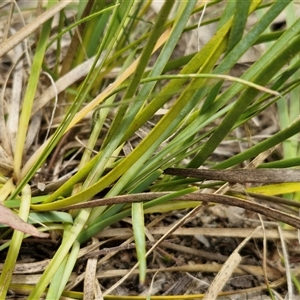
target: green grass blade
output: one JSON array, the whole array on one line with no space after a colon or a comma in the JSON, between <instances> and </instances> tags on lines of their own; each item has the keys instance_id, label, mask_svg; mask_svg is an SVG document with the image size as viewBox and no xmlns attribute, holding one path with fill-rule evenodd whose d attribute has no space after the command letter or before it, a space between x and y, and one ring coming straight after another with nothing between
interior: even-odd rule
<instances>
[{"instance_id":1,"label":"green grass blade","mask_svg":"<svg viewBox=\"0 0 300 300\"><path fill-rule=\"evenodd\" d=\"M18 256L24 235L24 233L16 230L14 232L4 265L1 271L0 280L1 285L0 286L0 299L6 299L7 292L11 281L13 272ZM25 186L22 192L22 201L20 207L19 216L22 220L26 221L28 217L30 206L31 191L29 186Z\"/></svg>"},{"instance_id":2,"label":"green grass blade","mask_svg":"<svg viewBox=\"0 0 300 300\"><path fill-rule=\"evenodd\" d=\"M208 73L211 69L225 48L226 46L226 40L225 38L230 28L231 23L227 23L226 26L222 27L214 36L191 60L180 72L179 74L190 74L198 72L203 72ZM133 122L124 136L123 140L127 139L143 124L165 103L169 100L171 96L183 86L187 81L187 79L182 79L180 80L174 80L167 84L165 88L156 96L146 108L137 115L134 122ZM195 91L191 87L189 90ZM189 97L189 95L185 95L184 97ZM199 83L195 84L196 87Z\"/></svg>"},{"instance_id":3,"label":"green grass blade","mask_svg":"<svg viewBox=\"0 0 300 300\"><path fill-rule=\"evenodd\" d=\"M140 284L144 284L146 276L147 265L146 262L146 245L144 225L144 218L143 203L132 203L132 221L134 238L136 246L136 251L139 264L139 280Z\"/></svg>"},{"instance_id":4,"label":"green grass blade","mask_svg":"<svg viewBox=\"0 0 300 300\"><path fill-rule=\"evenodd\" d=\"M176 19L169 38L163 48L152 69L149 73L147 77L152 77L161 74L177 43L181 33L182 33L191 13L196 1L189 1L187 2L182 2L181 8L176 16ZM137 123L135 117L141 108L148 100L151 92L155 85L155 81L147 84L144 84L139 93L139 98L144 101L136 101L134 105L131 106L128 112L132 119L135 118L135 122L130 123L130 128L132 127L132 124L135 124L135 130L142 123L141 121ZM129 129L127 134L130 135L134 129L130 129ZM127 138L123 138L123 142L124 140ZM140 81L143 82L143 80Z\"/></svg>"},{"instance_id":5,"label":"green grass blade","mask_svg":"<svg viewBox=\"0 0 300 300\"><path fill-rule=\"evenodd\" d=\"M73 245L79 234L81 232L90 213L90 209L82 209L75 220L74 224L69 232L65 235L61 245L55 254L51 261L42 275L39 281L32 291L28 298L30 300L39 299L46 288L52 279L57 270L65 258L68 253L70 249Z\"/></svg>"},{"instance_id":6,"label":"green grass blade","mask_svg":"<svg viewBox=\"0 0 300 300\"><path fill-rule=\"evenodd\" d=\"M79 242L75 241L73 245L70 253L66 258L66 263L64 259L63 266L64 264L64 268L60 267L56 273L52 281L49 289L47 293L47 297L49 300L52 299L60 299L61 296L68 282L77 260L80 248ZM57 283L58 284L53 283L53 293L51 296L50 291L51 286L52 288L52 283L56 281ZM54 280L56 276L57 280Z\"/></svg>"},{"instance_id":7,"label":"green grass blade","mask_svg":"<svg viewBox=\"0 0 300 300\"><path fill-rule=\"evenodd\" d=\"M299 100L300 90L299 86L290 91L290 105L286 105L285 99L281 99L277 102L278 108L278 114L280 126L281 128L285 128L292 122L298 118L300 113L300 109ZM292 158L298 155L299 150L298 141L299 135L297 135L292 139L290 139L283 142L283 154L284 158ZM286 22L288 27L291 27L297 20L295 4L294 1L287 6L286 13L287 18ZM299 68L292 77L292 81L299 78ZM299 63L299 55L290 62L295 64Z\"/></svg>"},{"instance_id":8,"label":"green grass blade","mask_svg":"<svg viewBox=\"0 0 300 300\"><path fill-rule=\"evenodd\" d=\"M153 51L156 42L161 35L164 29L164 24L167 19L168 14L169 14L174 3L172 2L165 2L165 3L157 18L157 20L146 44L141 55L141 58L137 67L136 71L124 96L122 101L129 99L133 97L136 91L145 70L148 64L149 59ZM128 107L129 106L125 104L120 106L108 133L103 143L102 148L106 146L110 142L113 136L114 140L113 143L118 143L123 135L121 128L127 129L128 125L132 123L132 120L135 115L131 116L127 116L125 120L124 117Z\"/></svg>"},{"instance_id":9,"label":"green grass blade","mask_svg":"<svg viewBox=\"0 0 300 300\"><path fill-rule=\"evenodd\" d=\"M217 30L221 29L232 17L234 15L234 11L236 6L236 1L228 1L220 18L218 23Z\"/></svg>"},{"instance_id":10,"label":"green grass blade","mask_svg":"<svg viewBox=\"0 0 300 300\"><path fill-rule=\"evenodd\" d=\"M47 44L51 30L52 18L46 22L42 28L33 62L32 64L31 71L24 99L19 123L19 127L16 139L16 146L14 158L14 173L17 179L20 180L20 172L22 163L23 153L24 146L31 114L31 111L39 80L40 76L41 68L44 57ZM54 2L49 2L49 8L55 4Z\"/></svg>"},{"instance_id":11,"label":"green grass blade","mask_svg":"<svg viewBox=\"0 0 300 300\"><path fill-rule=\"evenodd\" d=\"M90 71L86 77L74 101L70 107L68 112L65 115L64 119L53 135L50 139L46 144L42 145L42 153L38 157L31 168L29 173L28 171L24 176L14 192L10 198L15 198L18 193L24 184L26 184L41 165L49 155L55 146L62 137L68 128L74 117L77 112L87 97L89 91L89 87L92 86L92 82L90 82L92 75L94 76L92 81L96 79L97 74L93 74L93 72L91 71L95 68L96 64L100 57L103 50L101 44L93 64ZM115 10L119 7L115 7L114 12L115 14ZM106 39L102 42L105 43ZM112 42L111 48L113 44Z\"/></svg>"},{"instance_id":12,"label":"green grass blade","mask_svg":"<svg viewBox=\"0 0 300 300\"><path fill-rule=\"evenodd\" d=\"M260 60L256 63L261 66L261 63L264 62L264 66L257 72L253 78L256 82L260 82L261 85L267 84L286 62L299 52L297 44L300 42L296 39L289 40L295 36L294 31L299 32L293 28L293 29L286 32ZM238 118L242 114L246 108L254 99L258 93L250 88L247 88L235 103L234 106L226 116L221 124L217 128L214 133L198 154L193 159L189 165L189 167L199 167L215 149L219 143L227 134L231 129ZM288 43L288 47L284 46L289 50L282 50L282 45ZM251 74L255 68L256 70L256 64L253 64L253 69L245 75ZM294 27L299 29L300 21L298 21ZM269 61L272 57L272 62Z\"/></svg>"},{"instance_id":13,"label":"green grass blade","mask_svg":"<svg viewBox=\"0 0 300 300\"><path fill-rule=\"evenodd\" d=\"M219 65L215 68L214 73L222 73L228 71L247 50L254 44L256 40L279 14L288 4L291 0L285 2L279 1L274 2L270 9L266 13L253 27L238 43L224 58ZM259 4L259 1L253 1L249 11L253 11Z\"/></svg>"},{"instance_id":14,"label":"green grass blade","mask_svg":"<svg viewBox=\"0 0 300 300\"><path fill-rule=\"evenodd\" d=\"M300 157L296 157L294 158L288 159L284 159L272 162L264 163L258 166L258 168L288 168L298 166L300 165Z\"/></svg>"},{"instance_id":15,"label":"green grass blade","mask_svg":"<svg viewBox=\"0 0 300 300\"><path fill-rule=\"evenodd\" d=\"M233 21L228 43L227 52L230 52L242 38L245 28L248 16L249 9L252 1L248 0L244 0L246 1L236 1L235 4L235 9Z\"/></svg>"},{"instance_id":16,"label":"green grass blade","mask_svg":"<svg viewBox=\"0 0 300 300\"><path fill-rule=\"evenodd\" d=\"M216 169L221 169L230 167L234 165L242 162L250 158L257 156L258 154L263 152L275 146L294 135L298 133L299 133L300 123L299 119L288 127L280 131L269 138L261 142L247 150L234 156L234 157L228 159L220 163L215 166Z\"/></svg>"},{"instance_id":17,"label":"green grass blade","mask_svg":"<svg viewBox=\"0 0 300 300\"><path fill-rule=\"evenodd\" d=\"M64 272L68 257L66 256L61 263L52 280L47 292L46 300L59 299L60 297L59 288L61 284L61 280L63 277Z\"/></svg>"}]
</instances>

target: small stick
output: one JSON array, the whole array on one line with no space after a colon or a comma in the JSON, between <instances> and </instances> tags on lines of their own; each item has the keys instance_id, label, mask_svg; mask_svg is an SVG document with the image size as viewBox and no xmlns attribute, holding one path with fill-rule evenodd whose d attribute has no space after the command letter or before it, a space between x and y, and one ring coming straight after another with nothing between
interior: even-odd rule
<instances>
[{"instance_id":1,"label":"small stick","mask_svg":"<svg viewBox=\"0 0 300 300\"><path fill-rule=\"evenodd\" d=\"M169 168L164 171L165 174L175 175L183 177L187 177L198 178L201 180L214 180L230 182L237 183L273 183L296 182L300 182L300 169L243 169L221 170L202 169L184 168Z\"/></svg>"}]
</instances>

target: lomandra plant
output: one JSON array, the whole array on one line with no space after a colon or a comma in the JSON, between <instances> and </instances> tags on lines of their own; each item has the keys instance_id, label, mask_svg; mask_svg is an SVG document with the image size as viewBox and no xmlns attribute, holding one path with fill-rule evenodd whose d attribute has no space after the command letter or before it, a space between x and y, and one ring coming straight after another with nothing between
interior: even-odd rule
<instances>
[{"instance_id":1,"label":"lomandra plant","mask_svg":"<svg viewBox=\"0 0 300 300\"><path fill-rule=\"evenodd\" d=\"M160 240L146 253L144 217L146 213L189 208L194 208L177 226L181 225L194 213L201 209L201 203L218 202L244 207L300 229L300 219L292 214L247 200L247 196L227 189L225 196L211 192L201 193L199 182L208 179L219 180L211 186L217 188L226 182L252 182L268 184L261 187L249 187L248 193L275 194L292 193L299 190L298 185L299 176L296 170L277 169L298 165L300 160L283 156L281 161L270 164L264 163L273 148L299 133L298 105L294 113L293 101L297 101L299 80L296 75L299 69L300 21L296 17L283 31L268 33L270 25L280 13L294 5L293 1L203 1L165 1L157 13L153 14L151 1L64 1L38 2L31 10L17 9L17 3L3 4L2 18L7 20L0 50L0 58L11 57L12 63L1 86L1 155L0 159L2 204L42 231L50 234L53 241L60 242L53 257L49 259L36 284L14 283L12 279L18 253L22 248L23 233L4 228L1 235L9 240L0 247L2 252L9 248L0 279L0 298L4 300L9 290L22 294L28 294L28 299L59 299L62 295L74 299L92 299L114 293L115 286L102 292L94 288L94 284L98 287L95 262L89 260L87 265L92 264L91 280L87 277L82 290L66 288L78 259L90 249L99 247L101 243L94 238L98 233L124 219L131 217L140 284L145 284L147 269L146 258L171 231ZM218 146L240 128L278 101L290 118L275 134L222 161L212 161L211 157ZM199 39L207 24L216 24L216 31L206 43L189 55L180 54L174 59L185 35L197 31ZM268 43L266 49L238 78L229 75L244 54L255 45ZM273 168L252 173L243 170L238 173L197 173L196 169L203 167L215 169L239 168L251 160L250 168ZM23 24L20 30L13 29L15 18L19 18ZM254 25L248 26L247 21L255 15L257 19ZM209 289L205 297L210 300L216 297ZM217 293L223 287L212 285ZM32 235L46 237L38 233L26 232ZM188 173L182 172L182 168L188 168ZM26 19L28 13L35 17Z\"/></svg>"}]
</instances>

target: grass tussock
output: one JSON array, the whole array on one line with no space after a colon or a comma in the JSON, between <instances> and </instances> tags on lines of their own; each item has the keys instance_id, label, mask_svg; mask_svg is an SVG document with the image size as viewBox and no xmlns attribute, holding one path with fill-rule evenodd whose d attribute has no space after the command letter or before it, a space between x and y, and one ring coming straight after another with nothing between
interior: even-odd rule
<instances>
[{"instance_id":1,"label":"grass tussock","mask_svg":"<svg viewBox=\"0 0 300 300\"><path fill-rule=\"evenodd\" d=\"M202 298L208 300L240 296L296 299L299 292L299 267L296 229L300 229L299 208L299 102L299 4L294 1L107 1L65 1L6 2L1 4L0 89L0 198L3 208L0 212L1 231L1 252L0 299L7 299L13 295L30 299L113 299L169 299ZM4 218L5 212L13 214L11 218Z\"/></svg>"}]
</instances>

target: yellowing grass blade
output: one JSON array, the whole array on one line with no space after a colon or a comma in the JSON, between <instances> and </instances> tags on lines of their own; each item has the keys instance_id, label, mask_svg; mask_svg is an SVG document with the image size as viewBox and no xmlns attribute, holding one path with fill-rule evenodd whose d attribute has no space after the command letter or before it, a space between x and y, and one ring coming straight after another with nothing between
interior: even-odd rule
<instances>
[{"instance_id":1,"label":"yellowing grass blade","mask_svg":"<svg viewBox=\"0 0 300 300\"><path fill-rule=\"evenodd\" d=\"M274 184L256 187L254 187L246 189L247 192L251 192L260 194L269 195L275 195L291 193L300 191L300 186L299 182L291 182L289 183L284 183Z\"/></svg>"}]
</instances>

